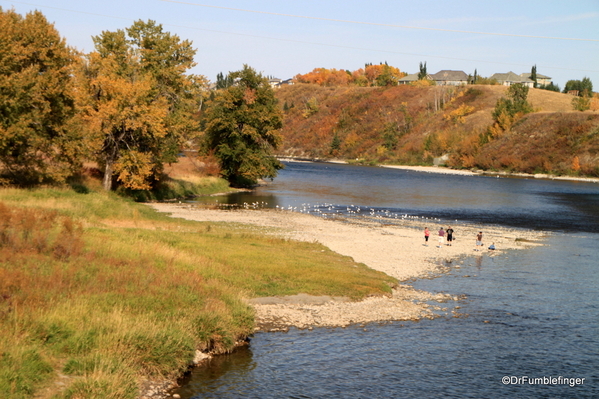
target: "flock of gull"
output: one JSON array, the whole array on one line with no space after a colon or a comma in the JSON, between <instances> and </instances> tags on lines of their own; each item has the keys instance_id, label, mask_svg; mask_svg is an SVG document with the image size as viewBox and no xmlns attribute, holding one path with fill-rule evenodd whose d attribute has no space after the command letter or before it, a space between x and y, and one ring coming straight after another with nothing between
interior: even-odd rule
<instances>
[{"instance_id":1,"label":"flock of gull","mask_svg":"<svg viewBox=\"0 0 599 399\"><path fill-rule=\"evenodd\" d=\"M320 203L314 204L304 203L299 206L283 206L275 205L274 210L281 211L296 212L315 215L327 218L332 217L336 218L341 217L358 217L360 216L377 219L418 220L429 220L433 222L441 220L437 218L421 216L410 215L406 213L399 213L384 209L377 209L370 207L351 205L338 205L330 203ZM249 210L252 209L263 209L270 208L268 203L264 201L258 201L250 203L245 202L237 207Z\"/></svg>"}]
</instances>

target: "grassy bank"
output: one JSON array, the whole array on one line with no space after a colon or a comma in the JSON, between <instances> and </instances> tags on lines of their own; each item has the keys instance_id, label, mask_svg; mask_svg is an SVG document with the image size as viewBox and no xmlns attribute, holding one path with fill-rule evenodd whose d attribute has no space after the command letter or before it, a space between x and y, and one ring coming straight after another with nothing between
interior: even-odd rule
<instances>
[{"instance_id":1,"label":"grassy bank","mask_svg":"<svg viewBox=\"0 0 599 399\"><path fill-rule=\"evenodd\" d=\"M137 396L140 382L143 378L158 379L176 377L188 366L196 350L210 348L224 353L253 331L253 313L243 298L304 293L318 295L344 295L357 299L365 296L389 291L390 278L316 244L296 242L270 237L244 226L193 222L169 218L141 204L102 192L78 193L72 190L48 189L33 190L0 189L0 373L0 398L133 398Z\"/></svg>"}]
</instances>

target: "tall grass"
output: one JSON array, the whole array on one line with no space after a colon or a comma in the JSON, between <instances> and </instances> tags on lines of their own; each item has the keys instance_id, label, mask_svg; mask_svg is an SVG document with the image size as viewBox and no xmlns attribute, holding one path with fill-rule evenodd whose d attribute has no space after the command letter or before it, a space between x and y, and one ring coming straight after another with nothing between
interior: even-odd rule
<instances>
[{"instance_id":1,"label":"tall grass","mask_svg":"<svg viewBox=\"0 0 599 399\"><path fill-rule=\"evenodd\" d=\"M345 295L356 299L371 294L389 292L390 278L316 244L302 243L264 236L243 226L201 223L169 218L144 205L103 192L78 193L72 190L52 189L29 190L1 189L0 194L0 348L0 398L135 398L142 378L159 379L177 377L187 368L197 348L225 352L253 332L254 314L244 299L257 296L293 294L303 292L319 295Z\"/></svg>"}]
</instances>

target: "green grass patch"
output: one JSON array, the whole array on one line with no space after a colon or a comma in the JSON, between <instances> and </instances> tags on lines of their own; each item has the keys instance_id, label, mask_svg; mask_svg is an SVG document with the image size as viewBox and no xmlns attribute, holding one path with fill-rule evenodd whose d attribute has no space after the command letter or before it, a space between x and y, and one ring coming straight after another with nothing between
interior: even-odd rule
<instances>
[{"instance_id":1,"label":"green grass patch","mask_svg":"<svg viewBox=\"0 0 599 399\"><path fill-rule=\"evenodd\" d=\"M0 189L0 323L0 397L10 399L36 396L51 398L135 398L141 378L173 378L184 371L198 349L211 348L219 352L231 351L236 341L252 334L255 316L245 298L304 293L318 295L347 296L356 299L389 292L393 279L337 254L318 244L298 242L276 238L242 225L194 222L170 218L146 206L110 193L65 189L44 189L34 190Z\"/></svg>"}]
</instances>

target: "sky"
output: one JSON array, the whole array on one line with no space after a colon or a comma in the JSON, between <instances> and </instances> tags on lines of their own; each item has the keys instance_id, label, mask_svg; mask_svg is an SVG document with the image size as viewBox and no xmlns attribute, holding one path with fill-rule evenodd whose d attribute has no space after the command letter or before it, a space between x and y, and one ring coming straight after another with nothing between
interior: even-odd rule
<instances>
[{"instance_id":1,"label":"sky","mask_svg":"<svg viewBox=\"0 0 599 399\"><path fill-rule=\"evenodd\" d=\"M485 77L504 72L529 73L533 65L537 65L537 73L548 76L563 89L568 80L590 77L595 91L599 91L599 0L579 0L570 2L553 0L506 0L502 1L440 0L409 1L399 0L129 0L42 0L20 1L0 0L2 10L13 9L22 16L33 10L40 10L71 46L86 53L94 50L92 37L108 31L127 28L136 20L153 20L162 25L165 30L193 42L197 65L189 72L204 75L213 82L219 72L225 73L240 70L245 63L266 76L287 79L322 67L354 71L369 63L386 62L406 73L417 73L421 62L426 64L428 73L432 74L442 70L459 70Z\"/></svg>"}]
</instances>

